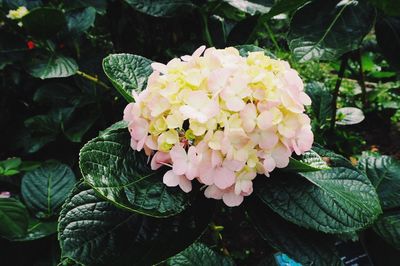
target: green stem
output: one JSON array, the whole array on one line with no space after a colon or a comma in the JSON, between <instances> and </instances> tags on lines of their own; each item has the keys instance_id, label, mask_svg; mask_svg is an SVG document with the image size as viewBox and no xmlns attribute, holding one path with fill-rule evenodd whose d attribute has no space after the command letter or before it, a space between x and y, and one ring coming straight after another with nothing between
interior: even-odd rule
<instances>
[{"instance_id":1,"label":"green stem","mask_svg":"<svg viewBox=\"0 0 400 266\"><path fill-rule=\"evenodd\" d=\"M274 45L276 50L279 52L281 52L281 50L276 40L275 36L272 31L268 24L268 22L265 22L265 25L270 38Z\"/></svg>"},{"instance_id":2,"label":"green stem","mask_svg":"<svg viewBox=\"0 0 400 266\"><path fill-rule=\"evenodd\" d=\"M358 82L361 88L362 94L362 101L363 107L367 107L368 104L366 94L366 89L365 76L362 63L362 59L361 55L362 55L360 48L357 52L357 59L359 66L359 77Z\"/></svg>"},{"instance_id":3,"label":"green stem","mask_svg":"<svg viewBox=\"0 0 400 266\"><path fill-rule=\"evenodd\" d=\"M203 29L204 29L203 32L205 38L209 47L214 47L211 35L209 31L208 23L208 19L206 14L201 9L200 11L201 15L204 26Z\"/></svg>"},{"instance_id":4,"label":"green stem","mask_svg":"<svg viewBox=\"0 0 400 266\"><path fill-rule=\"evenodd\" d=\"M91 81L104 88L107 90L112 89L109 86L100 80L99 81L98 77L95 77L83 72L78 70L76 73L78 75L86 79Z\"/></svg>"},{"instance_id":5,"label":"green stem","mask_svg":"<svg viewBox=\"0 0 400 266\"><path fill-rule=\"evenodd\" d=\"M330 128L331 132L333 132L335 125L336 120L337 102L339 91L341 85L348 59L348 55L346 53L342 58L340 67L337 80L336 81L335 88L333 93L332 106L331 121Z\"/></svg>"}]
</instances>

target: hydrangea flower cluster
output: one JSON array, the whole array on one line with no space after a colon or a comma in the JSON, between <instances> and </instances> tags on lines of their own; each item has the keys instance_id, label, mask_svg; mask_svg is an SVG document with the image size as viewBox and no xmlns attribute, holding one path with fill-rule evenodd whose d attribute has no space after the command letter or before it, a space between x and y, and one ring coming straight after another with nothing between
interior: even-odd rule
<instances>
[{"instance_id":1,"label":"hydrangea flower cluster","mask_svg":"<svg viewBox=\"0 0 400 266\"><path fill-rule=\"evenodd\" d=\"M128 104L124 112L124 120L129 122L129 130L131 134L131 147L138 151L144 150L147 155L152 156L151 168L155 170L164 165L172 168L164 174L163 181L169 187L179 186L183 191L188 192L192 190L192 180L196 179L207 187L204 192L207 198L222 199L227 206L236 206L241 204L243 197L251 194L253 190L252 182L257 175L267 175L276 168L285 168L293 151L299 155L311 148L313 140L309 117L304 112L304 105L308 105L312 102L303 90L303 84L297 72L291 68L287 62L270 58L262 52L249 52L247 57L240 56L239 51L232 47L223 49L207 48L202 46L191 55L173 59L165 65L160 63L152 63L153 72L148 79L147 88L139 94L134 93L135 103Z\"/></svg>"},{"instance_id":2,"label":"hydrangea flower cluster","mask_svg":"<svg viewBox=\"0 0 400 266\"><path fill-rule=\"evenodd\" d=\"M9 12L6 17L13 20L17 20L20 19L24 16L29 13L28 9L24 6L20 6L15 10L9 10Z\"/></svg>"}]
</instances>

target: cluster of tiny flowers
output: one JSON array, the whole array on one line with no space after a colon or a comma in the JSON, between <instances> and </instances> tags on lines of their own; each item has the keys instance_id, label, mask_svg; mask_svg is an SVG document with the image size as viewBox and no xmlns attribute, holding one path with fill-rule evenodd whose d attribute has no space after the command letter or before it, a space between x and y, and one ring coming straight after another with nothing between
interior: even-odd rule
<instances>
[{"instance_id":1,"label":"cluster of tiny flowers","mask_svg":"<svg viewBox=\"0 0 400 266\"><path fill-rule=\"evenodd\" d=\"M20 6L15 10L9 10L9 13L7 14L7 18L14 20L16 20L20 19L24 16L29 13L28 9L24 6Z\"/></svg>"},{"instance_id":2,"label":"cluster of tiny flowers","mask_svg":"<svg viewBox=\"0 0 400 266\"><path fill-rule=\"evenodd\" d=\"M239 51L232 47L224 49L208 48L202 46L191 55L173 59L165 65L160 63L152 63L153 72L148 79L147 88L139 94L134 93L135 103L129 103L124 112L124 120L129 122L128 126L131 136L131 147L138 151L144 150L147 155L151 157L151 167L154 171L164 165L170 167L163 177L163 182L170 187L179 186L185 192L191 191L194 178L206 187L204 193L207 198L222 199L227 206L236 206L241 204L244 198L253 192L253 180L258 175L267 175L276 168L285 168L293 151L299 155L311 148L313 140L309 117L304 113L304 105L309 105L312 100L303 92L303 84L296 71L292 69L286 61L273 59L260 52L249 52L247 57L240 56Z\"/></svg>"}]
</instances>

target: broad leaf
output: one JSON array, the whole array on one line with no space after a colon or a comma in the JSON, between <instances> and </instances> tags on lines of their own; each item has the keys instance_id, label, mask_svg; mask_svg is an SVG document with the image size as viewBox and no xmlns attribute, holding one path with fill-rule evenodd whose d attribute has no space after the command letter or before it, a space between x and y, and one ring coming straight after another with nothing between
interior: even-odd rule
<instances>
[{"instance_id":1,"label":"broad leaf","mask_svg":"<svg viewBox=\"0 0 400 266\"><path fill-rule=\"evenodd\" d=\"M363 113L359 108L351 107L346 107L342 108L339 108L336 113L336 120L337 118L336 124L341 125L352 125L360 123L365 119L365 117Z\"/></svg>"},{"instance_id":2,"label":"broad leaf","mask_svg":"<svg viewBox=\"0 0 400 266\"><path fill-rule=\"evenodd\" d=\"M302 176L291 173L282 173L273 175L273 177L256 186L257 194L263 202L267 204L270 208L289 221L304 227L328 233L346 233L361 229L373 223L377 216L381 213L381 209L378 198L374 188L366 176L356 170L343 167L336 167L331 169L321 171L300 173Z\"/></svg>"},{"instance_id":3,"label":"broad leaf","mask_svg":"<svg viewBox=\"0 0 400 266\"><path fill-rule=\"evenodd\" d=\"M356 167L347 159L341 155L337 154L332 151L326 149L319 145L315 143L314 144L312 148L316 153L318 153L323 159L323 160L327 162L328 166L335 167L343 167L351 169L356 169Z\"/></svg>"},{"instance_id":4,"label":"broad leaf","mask_svg":"<svg viewBox=\"0 0 400 266\"><path fill-rule=\"evenodd\" d=\"M152 73L151 65L152 61L148 59L141 56L128 54L113 54L106 57L103 61L103 68L105 73L119 93L128 101L133 102L132 91L133 90L136 92L140 92L146 88L148 76Z\"/></svg>"},{"instance_id":5,"label":"broad leaf","mask_svg":"<svg viewBox=\"0 0 400 266\"><path fill-rule=\"evenodd\" d=\"M184 14L189 12L196 6L189 0L176 0L172 1L158 0L125 0L131 7L138 11L146 14L151 16L160 17L170 17L175 16L178 14Z\"/></svg>"},{"instance_id":6,"label":"broad leaf","mask_svg":"<svg viewBox=\"0 0 400 266\"><path fill-rule=\"evenodd\" d=\"M396 212L391 212L385 213L378 219L374 225L373 229L386 241L396 248L400 250L400 212L398 211L394 211Z\"/></svg>"},{"instance_id":7,"label":"broad leaf","mask_svg":"<svg viewBox=\"0 0 400 266\"><path fill-rule=\"evenodd\" d=\"M59 225L59 239L62 251L62 257L68 257L87 265L128 265L133 263L137 265L151 265L164 260L183 250L199 237L207 226L212 215L214 202L203 198L201 202L195 202L193 206L181 214L170 218L160 219L140 215L136 213L128 212L116 207L111 203L98 197L93 190L88 188L84 185L79 185L68 198L60 214Z\"/></svg>"},{"instance_id":8,"label":"broad leaf","mask_svg":"<svg viewBox=\"0 0 400 266\"><path fill-rule=\"evenodd\" d=\"M238 45L234 47L237 49L242 57L247 57L249 52L257 52L264 51L265 55L266 55L272 58L276 59L276 56L272 53L264 49L254 45Z\"/></svg>"},{"instance_id":9,"label":"broad leaf","mask_svg":"<svg viewBox=\"0 0 400 266\"><path fill-rule=\"evenodd\" d=\"M397 52L400 48L400 17L387 17L381 16L383 17L378 17L377 21L375 25L375 30L377 42L380 48L380 50L392 67L399 71L400 69L400 54Z\"/></svg>"},{"instance_id":10,"label":"broad leaf","mask_svg":"<svg viewBox=\"0 0 400 266\"><path fill-rule=\"evenodd\" d=\"M41 58L33 59L29 66L28 72L34 77L40 78L42 79L67 77L75 74L78 70L78 66L76 62L73 58L67 57L60 55L55 54Z\"/></svg>"},{"instance_id":11,"label":"broad leaf","mask_svg":"<svg viewBox=\"0 0 400 266\"><path fill-rule=\"evenodd\" d=\"M71 189L72 189L76 181L75 176L71 169L67 165L53 162L45 164L38 168L25 174L22 179L21 188L22 196L28 208L39 218L52 216L56 214L61 207Z\"/></svg>"},{"instance_id":12,"label":"broad leaf","mask_svg":"<svg viewBox=\"0 0 400 266\"><path fill-rule=\"evenodd\" d=\"M174 215L183 211L190 203L189 199L190 195L184 192L178 187L174 188L167 187L162 181L163 180L164 168L157 171L151 170L147 157L143 151L141 152L134 151L130 146L130 135L126 127L114 130L110 130L87 143L82 149L80 153L80 167L85 181L103 196L118 206L139 213L156 217L166 217Z\"/></svg>"},{"instance_id":13,"label":"broad leaf","mask_svg":"<svg viewBox=\"0 0 400 266\"><path fill-rule=\"evenodd\" d=\"M265 14L266 13L270 10L273 3L273 1L257 0L249 0L251 1L245 0L224 0L224 2L226 2L230 5L248 14L253 15L257 14L257 13L261 14Z\"/></svg>"},{"instance_id":14,"label":"broad leaf","mask_svg":"<svg viewBox=\"0 0 400 266\"><path fill-rule=\"evenodd\" d=\"M231 266L235 265L233 261L228 257L224 257L218 254L214 251L202 243L196 242L183 251L171 258L166 261L166 265L175 266L201 266L205 265L216 266Z\"/></svg>"},{"instance_id":15,"label":"broad leaf","mask_svg":"<svg viewBox=\"0 0 400 266\"><path fill-rule=\"evenodd\" d=\"M376 189L383 208L384 209L388 209L398 207L400 206L400 162L392 157L386 156L364 156L360 159L358 167L365 172L368 177Z\"/></svg>"},{"instance_id":16,"label":"broad leaf","mask_svg":"<svg viewBox=\"0 0 400 266\"><path fill-rule=\"evenodd\" d=\"M57 231L57 221L45 221L32 218L29 219L29 224L25 235L15 238L13 238L13 241L29 241L38 239L52 235L56 233Z\"/></svg>"},{"instance_id":17,"label":"broad leaf","mask_svg":"<svg viewBox=\"0 0 400 266\"><path fill-rule=\"evenodd\" d=\"M289 48L292 52L294 59L300 62L316 59L327 60L332 60L337 58L347 52L358 48L363 38L371 29L374 19L374 14L373 9L369 7L366 1L357 1L353 0L347 1L325 0L316 0L304 6L295 13L291 21L288 37Z\"/></svg>"},{"instance_id":18,"label":"broad leaf","mask_svg":"<svg viewBox=\"0 0 400 266\"><path fill-rule=\"evenodd\" d=\"M66 24L65 16L59 9L47 7L43 7L41 8L37 8L32 10L26 15L22 19L23 27L27 29L28 33L36 37L45 39L52 37L64 28Z\"/></svg>"},{"instance_id":19,"label":"broad leaf","mask_svg":"<svg viewBox=\"0 0 400 266\"><path fill-rule=\"evenodd\" d=\"M269 18L280 14L283 13L289 12L298 8L308 2L310 2L310 0L278 0L272 7L268 14L267 14Z\"/></svg>"},{"instance_id":20,"label":"broad leaf","mask_svg":"<svg viewBox=\"0 0 400 266\"><path fill-rule=\"evenodd\" d=\"M316 82L312 82L305 85L305 91L310 97L312 101L311 109L315 119L317 120L319 127L324 127L330 119L332 115L332 105L333 97L327 87L325 87L323 83Z\"/></svg>"},{"instance_id":21,"label":"broad leaf","mask_svg":"<svg viewBox=\"0 0 400 266\"><path fill-rule=\"evenodd\" d=\"M67 20L67 24L69 32L74 35L79 35L83 33L93 26L95 21L96 15L96 9L92 7L88 7L80 10L75 10L68 13L67 14L66 18Z\"/></svg>"},{"instance_id":22,"label":"broad leaf","mask_svg":"<svg viewBox=\"0 0 400 266\"><path fill-rule=\"evenodd\" d=\"M28 227L28 218L29 220L28 212L24 205L19 201L15 199L11 198L0 198L0 236L10 239L16 238L25 235Z\"/></svg>"},{"instance_id":23,"label":"broad leaf","mask_svg":"<svg viewBox=\"0 0 400 266\"><path fill-rule=\"evenodd\" d=\"M290 157L289 165L283 170L288 170L298 172L306 172L323 170L330 169L326 162L315 152L315 151L311 150L306 152L297 158Z\"/></svg>"},{"instance_id":24,"label":"broad leaf","mask_svg":"<svg viewBox=\"0 0 400 266\"><path fill-rule=\"evenodd\" d=\"M297 261L305 265L325 265L329 266L334 265L342 265L334 244L334 240L331 236L302 228L286 221L257 200L253 200L247 204L247 213L251 221L254 225L262 238L275 249L288 255Z\"/></svg>"}]
</instances>

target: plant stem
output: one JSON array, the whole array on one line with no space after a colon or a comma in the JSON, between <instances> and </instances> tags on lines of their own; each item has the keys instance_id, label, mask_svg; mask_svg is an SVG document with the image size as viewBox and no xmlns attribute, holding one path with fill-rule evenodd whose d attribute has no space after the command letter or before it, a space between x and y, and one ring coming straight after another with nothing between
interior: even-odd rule
<instances>
[{"instance_id":1,"label":"plant stem","mask_svg":"<svg viewBox=\"0 0 400 266\"><path fill-rule=\"evenodd\" d=\"M78 75L93 82L102 87L106 89L107 90L112 89L109 86L100 80L99 81L98 77L92 76L88 74L78 70L76 73Z\"/></svg>"},{"instance_id":2,"label":"plant stem","mask_svg":"<svg viewBox=\"0 0 400 266\"><path fill-rule=\"evenodd\" d=\"M367 107L368 104L366 94L366 89L365 76L363 68L361 55L361 51L362 50L358 49L357 54L357 59L359 66L359 77L358 82L361 88L362 94L362 103L364 108Z\"/></svg>"},{"instance_id":3,"label":"plant stem","mask_svg":"<svg viewBox=\"0 0 400 266\"><path fill-rule=\"evenodd\" d=\"M209 47L214 47L211 35L209 31L208 22L207 14L205 14L205 12L201 10L200 11L201 15L204 26L203 29L203 33Z\"/></svg>"},{"instance_id":4,"label":"plant stem","mask_svg":"<svg viewBox=\"0 0 400 266\"><path fill-rule=\"evenodd\" d=\"M265 22L265 25L270 38L274 45L276 50L279 52L281 51L281 50L276 40L275 36L272 31L268 24L268 22Z\"/></svg>"},{"instance_id":5,"label":"plant stem","mask_svg":"<svg viewBox=\"0 0 400 266\"><path fill-rule=\"evenodd\" d=\"M344 74L348 59L348 54L344 54L342 58L340 67L337 80L336 81L335 88L333 94L332 105L331 122L330 127L330 131L333 132L335 125L336 119L337 103L337 99L339 94L339 90L341 85Z\"/></svg>"}]
</instances>

